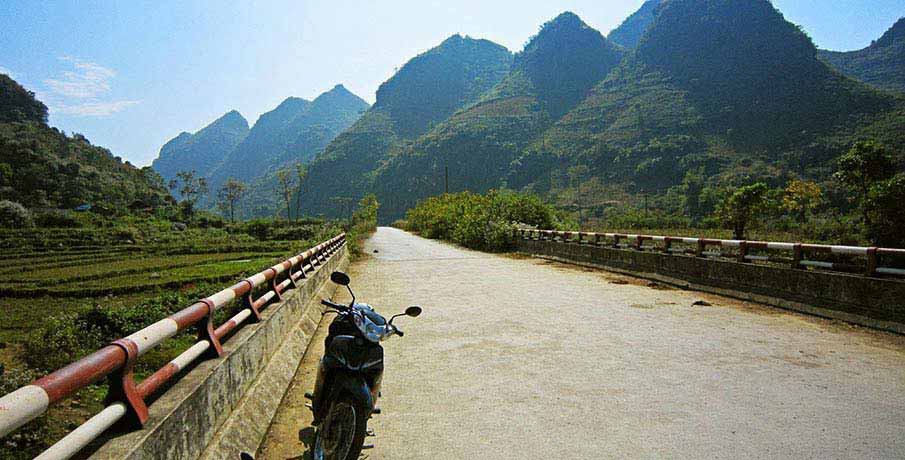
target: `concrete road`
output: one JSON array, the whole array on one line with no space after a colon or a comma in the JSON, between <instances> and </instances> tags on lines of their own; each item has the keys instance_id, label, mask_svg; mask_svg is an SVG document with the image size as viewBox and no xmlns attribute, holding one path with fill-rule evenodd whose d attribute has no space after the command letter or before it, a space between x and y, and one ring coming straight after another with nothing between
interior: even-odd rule
<instances>
[{"instance_id":1,"label":"concrete road","mask_svg":"<svg viewBox=\"0 0 905 460\"><path fill-rule=\"evenodd\" d=\"M788 459L905 458L905 338L699 293L669 289L632 278L533 259L483 254L424 239L393 229L381 227L365 246L369 256L352 268L353 287L359 299L390 315L410 304L422 304L426 312L419 318L400 321L407 336L386 341L386 367L381 404L384 413L370 421L377 434L375 448L364 452L367 459L625 459L784 458ZM277 418L263 452L266 459L302 458L308 411L301 407L298 396L313 385L313 366L322 350L316 347L301 365L295 387ZM697 300L706 300L712 306L691 306Z\"/></svg>"}]
</instances>

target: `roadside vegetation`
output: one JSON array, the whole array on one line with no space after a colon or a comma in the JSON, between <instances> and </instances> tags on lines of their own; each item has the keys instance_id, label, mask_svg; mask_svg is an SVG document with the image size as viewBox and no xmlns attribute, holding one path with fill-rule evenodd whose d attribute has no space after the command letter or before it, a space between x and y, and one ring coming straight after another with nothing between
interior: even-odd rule
<instances>
[{"instance_id":1,"label":"roadside vegetation","mask_svg":"<svg viewBox=\"0 0 905 460\"><path fill-rule=\"evenodd\" d=\"M710 176L704 169L688 172L680 184L664 190L639 191L604 184L574 169L561 178L558 186L541 196L567 216L573 230L719 238L780 241L868 246L905 247L905 208L901 204L905 198L905 174L901 173L902 155L873 140L853 144L849 151L835 159L826 179L819 180L774 169L754 161L726 176Z\"/></svg>"},{"instance_id":2,"label":"roadside vegetation","mask_svg":"<svg viewBox=\"0 0 905 460\"><path fill-rule=\"evenodd\" d=\"M836 170L829 180L819 182L793 177L782 180L759 180L750 176L731 185L713 186L705 183L703 173L688 174L683 183L661 194L640 195L601 186L595 181L586 179L581 168L573 168L563 187L543 195L506 191L491 191L485 195L468 192L441 195L422 200L394 225L433 238L451 241L466 247L490 251L505 251L510 247L512 230L519 226L552 229L699 237L895 247L905 247L905 206L905 174L899 173L898 156L876 142L859 142L836 160Z\"/></svg>"},{"instance_id":3,"label":"roadside vegetation","mask_svg":"<svg viewBox=\"0 0 905 460\"><path fill-rule=\"evenodd\" d=\"M397 221L396 225L429 238L451 241L469 248L496 252L508 250L511 246L513 231L520 226L527 226L544 229L560 228L565 226L552 207L542 202L536 195L504 191L491 191L485 194L478 194L467 192L443 195L422 200L415 208L409 210L404 221Z\"/></svg>"}]
</instances>

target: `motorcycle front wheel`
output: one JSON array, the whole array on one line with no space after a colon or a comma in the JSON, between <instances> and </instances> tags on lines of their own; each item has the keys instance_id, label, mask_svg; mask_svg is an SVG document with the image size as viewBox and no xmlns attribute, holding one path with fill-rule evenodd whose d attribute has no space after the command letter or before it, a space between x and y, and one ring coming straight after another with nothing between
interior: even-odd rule
<instances>
[{"instance_id":1,"label":"motorcycle front wheel","mask_svg":"<svg viewBox=\"0 0 905 460\"><path fill-rule=\"evenodd\" d=\"M331 402L329 410L323 421L315 434L315 440L312 456L312 460L357 460L362 449L367 429L367 408L348 395L342 395Z\"/></svg>"}]
</instances>

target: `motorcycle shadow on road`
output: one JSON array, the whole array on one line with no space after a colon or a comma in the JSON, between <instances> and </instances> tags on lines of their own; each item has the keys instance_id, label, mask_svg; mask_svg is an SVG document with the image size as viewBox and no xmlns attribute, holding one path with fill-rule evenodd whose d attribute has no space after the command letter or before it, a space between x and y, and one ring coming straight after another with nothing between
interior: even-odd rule
<instances>
[{"instance_id":1,"label":"motorcycle shadow on road","mask_svg":"<svg viewBox=\"0 0 905 460\"><path fill-rule=\"evenodd\" d=\"M310 426L299 430L298 435L299 441L303 443L305 447L305 452L300 456L289 458L285 460L310 460L312 457L312 451L315 433L315 428Z\"/></svg>"},{"instance_id":2,"label":"motorcycle shadow on road","mask_svg":"<svg viewBox=\"0 0 905 460\"><path fill-rule=\"evenodd\" d=\"M286 460L311 460L311 458L315 432L315 427L306 427L298 431L298 440L303 443L306 449L302 455L285 459ZM363 453L359 456L359 460L366 460L370 457Z\"/></svg>"}]
</instances>

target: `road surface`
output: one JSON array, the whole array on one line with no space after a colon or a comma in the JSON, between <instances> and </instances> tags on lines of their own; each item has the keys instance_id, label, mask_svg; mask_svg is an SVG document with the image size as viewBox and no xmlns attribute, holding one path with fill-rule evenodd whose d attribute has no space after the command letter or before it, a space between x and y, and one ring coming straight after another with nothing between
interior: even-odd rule
<instances>
[{"instance_id":1,"label":"road surface","mask_svg":"<svg viewBox=\"0 0 905 460\"><path fill-rule=\"evenodd\" d=\"M362 456L369 459L657 459L753 458L757 459L905 458L905 338L695 292L670 289L628 277L534 259L480 253L420 238L392 228L380 228L366 244L367 257L350 269L357 298L390 315L418 303L426 310L420 318L399 321L407 336L386 341L386 368L380 405L384 411L370 422L378 437L367 439L376 445ZM300 395L313 387L314 369L322 350L322 335L300 365L297 377L275 420L261 454L267 459L303 459L310 433L310 416ZM709 302L711 306L692 306L698 300Z\"/></svg>"}]
</instances>

